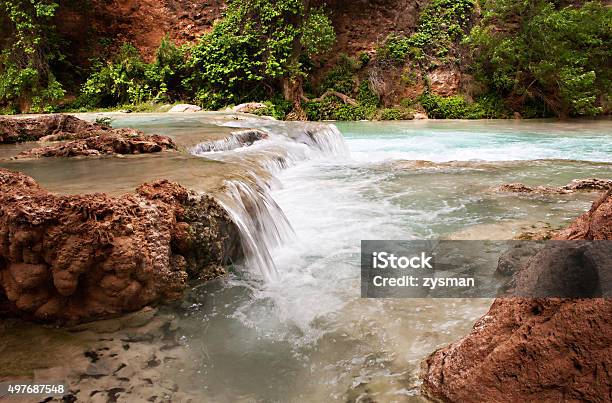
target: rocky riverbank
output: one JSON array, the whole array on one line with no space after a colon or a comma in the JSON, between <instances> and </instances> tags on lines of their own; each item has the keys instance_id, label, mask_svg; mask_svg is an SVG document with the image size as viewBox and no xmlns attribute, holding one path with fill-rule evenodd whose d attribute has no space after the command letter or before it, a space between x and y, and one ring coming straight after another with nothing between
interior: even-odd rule
<instances>
[{"instance_id":1,"label":"rocky riverbank","mask_svg":"<svg viewBox=\"0 0 612 403\"><path fill-rule=\"evenodd\" d=\"M611 398L612 384L609 374L612 363L612 301L608 299L513 299L496 299L488 313L475 324L471 333L461 340L431 354L423 363L421 376L423 394L437 401L453 402L557 401L606 401ZM556 234L555 240L612 240L612 191L607 191L590 209L567 228ZM534 265L525 265L522 270L534 270Z\"/></svg>"}]
</instances>

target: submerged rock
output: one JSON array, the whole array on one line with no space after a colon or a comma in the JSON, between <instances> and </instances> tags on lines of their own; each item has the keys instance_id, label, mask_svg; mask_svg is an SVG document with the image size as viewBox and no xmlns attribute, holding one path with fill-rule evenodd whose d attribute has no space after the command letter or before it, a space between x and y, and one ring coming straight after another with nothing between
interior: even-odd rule
<instances>
[{"instance_id":1,"label":"submerged rock","mask_svg":"<svg viewBox=\"0 0 612 403\"><path fill-rule=\"evenodd\" d=\"M497 188L497 191L505 192L526 193L557 194L562 194L573 193L577 191L604 191L612 189L612 180L592 178L590 179L577 179L564 186L558 187L539 186L533 187L520 183L505 184Z\"/></svg>"},{"instance_id":2,"label":"submerged rock","mask_svg":"<svg viewBox=\"0 0 612 403\"><path fill-rule=\"evenodd\" d=\"M213 278L225 273L224 267L229 261L240 257L239 237L237 229L224 209L211 197L194 193L177 184L165 181L142 185L132 194L116 197L99 194L68 196L56 196L43 189L31 178L23 174L0 169L0 311L40 320L58 322L79 322L107 317L139 309L153 303L180 298L189 278Z\"/></svg>"},{"instance_id":3,"label":"submerged rock","mask_svg":"<svg viewBox=\"0 0 612 403\"><path fill-rule=\"evenodd\" d=\"M167 112L172 113L177 113L194 112L198 112L202 110L202 108L196 105L186 104L178 104L174 106Z\"/></svg>"},{"instance_id":4,"label":"submerged rock","mask_svg":"<svg viewBox=\"0 0 612 403\"><path fill-rule=\"evenodd\" d=\"M488 313L477 322L469 335L457 342L432 353L423 363L421 376L423 393L435 401L490 402L518 401L605 401L609 398L612 382L609 372L612 367L612 299L507 298L495 300ZM566 229L557 234L556 239L612 240L612 191L608 191L582 216ZM518 274L529 279L528 271L537 270L538 264L527 264Z\"/></svg>"}]
</instances>

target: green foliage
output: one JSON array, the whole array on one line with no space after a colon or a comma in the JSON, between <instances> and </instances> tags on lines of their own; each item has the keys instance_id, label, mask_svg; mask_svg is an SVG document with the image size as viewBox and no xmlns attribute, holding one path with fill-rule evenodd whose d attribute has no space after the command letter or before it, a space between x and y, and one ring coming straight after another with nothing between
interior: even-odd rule
<instances>
[{"instance_id":1,"label":"green foliage","mask_svg":"<svg viewBox=\"0 0 612 403\"><path fill-rule=\"evenodd\" d=\"M293 106L292 102L285 100L281 97L276 97L269 101L264 101L263 103L267 107L253 112L257 115L264 116L271 116L276 119L281 120L285 119L287 115L291 110Z\"/></svg>"},{"instance_id":2,"label":"green foliage","mask_svg":"<svg viewBox=\"0 0 612 403\"><path fill-rule=\"evenodd\" d=\"M283 80L298 79L305 73L299 56L310 56L327 50L336 39L330 20L321 7L306 10L302 0L285 0L281 1L261 0L234 0L229 5L224 19L213 27L212 32L202 37L198 44L191 50L190 66L194 73L184 81L195 93L200 103L209 108L217 108L224 105L261 97L272 92L272 85Z\"/></svg>"},{"instance_id":3,"label":"green foliage","mask_svg":"<svg viewBox=\"0 0 612 403\"><path fill-rule=\"evenodd\" d=\"M357 100L360 105L367 107L372 107L376 108L380 103L380 97L374 91L371 87L370 83L367 81L362 81L358 89L358 93Z\"/></svg>"},{"instance_id":4,"label":"green foliage","mask_svg":"<svg viewBox=\"0 0 612 403\"><path fill-rule=\"evenodd\" d=\"M356 73L360 67L360 63L354 59L349 57L345 54L341 54L339 61L335 67L329 71L325 78L321 87L321 91L331 90L346 94L351 94L356 86Z\"/></svg>"},{"instance_id":5,"label":"green foliage","mask_svg":"<svg viewBox=\"0 0 612 403\"><path fill-rule=\"evenodd\" d=\"M469 23L476 0L433 0L421 12L416 32L409 37L394 35L389 36L384 43L377 51L379 59L398 63L402 63L408 58L418 62L424 61L427 56L435 58L445 58L453 46L461 41Z\"/></svg>"},{"instance_id":6,"label":"green foliage","mask_svg":"<svg viewBox=\"0 0 612 403\"><path fill-rule=\"evenodd\" d=\"M315 101L307 102L303 105L308 119L316 121L323 120L355 121L370 118L375 112L377 108L360 105L356 106L345 104L340 100L334 97L327 97L320 101Z\"/></svg>"},{"instance_id":7,"label":"green foliage","mask_svg":"<svg viewBox=\"0 0 612 403\"><path fill-rule=\"evenodd\" d=\"M371 59L371 55L369 53L363 52L361 52L358 54L358 58L362 68L365 67L370 63Z\"/></svg>"},{"instance_id":8,"label":"green foliage","mask_svg":"<svg viewBox=\"0 0 612 403\"><path fill-rule=\"evenodd\" d=\"M468 113L466 117L468 119L505 119L513 117L513 112L507 107L502 99L497 94L485 94L476 98L473 103L468 106Z\"/></svg>"},{"instance_id":9,"label":"green foliage","mask_svg":"<svg viewBox=\"0 0 612 403\"><path fill-rule=\"evenodd\" d=\"M181 92L182 79L186 72L184 50L177 48L170 40L164 39L159 47L155 63L145 63L136 48L130 44L124 44L115 59L106 63L98 62L94 65L91 75L83 86L82 91L77 104L92 107L108 107L125 104L138 104L146 102L166 102L180 98Z\"/></svg>"},{"instance_id":10,"label":"green foliage","mask_svg":"<svg viewBox=\"0 0 612 403\"><path fill-rule=\"evenodd\" d=\"M442 97L434 94L426 93L419 97L419 102L426 111L430 118L443 119L476 119L499 118L505 118L509 117L509 113L499 98L491 95L481 97L472 103L468 103L464 97L460 96Z\"/></svg>"},{"instance_id":11,"label":"green foliage","mask_svg":"<svg viewBox=\"0 0 612 403\"><path fill-rule=\"evenodd\" d=\"M386 108L381 110L379 116L380 120L390 121L393 120L410 120L414 118L414 114L412 110L405 108L398 107L394 108Z\"/></svg>"},{"instance_id":12,"label":"green foliage","mask_svg":"<svg viewBox=\"0 0 612 403\"><path fill-rule=\"evenodd\" d=\"M583 5L565 6L559 1L538 0L527 2L520 0L487 0L483 4L484 17L481 23L473 29L467 41L471 47L474 59L474 71L477 78L490 88L515 100L518 108L528 108L530 114L537 110L541 111L540 116L550 110L559 115L588 116L596 115L602 112L599 100L611 92L612 72L609 64L612 57L612 9L597 1L587 1Z\"/></svg>"},{"instance_id":13,"label":"green foliage","mask_svg":"<svg viewBox=\"0 0 612 403\"><path fill-rule=\"evenodd\" d=\"M49 111L53 110L53 104L65 95L65 91L50 69L49 63L59 60L62 56L54 46L53 40L54 36L52 21L58 6L57 2L48 0L1 0L0 5L0 25L3 29L3 35L0 39L0 46L2 50L0 54L0 107L4 109L19 111L23 109L35 112Z\"/></svg>"},{"instance_id":14,"label":"green foliage","mask_svg":"<svg viewBox=\"0 0 612 403\"><path fill-rule=\"evenodd\" d=\"M463 97L459 96L448 97L446 98L433 94L425 93L420 97L419 101L427 113L430 118L445 119L461 119L466 117L468 109L467 101Z\"/></svg>"},{"instance_id":15,"label":"green foliage","mask_svg":"<svg viewBox=\"0 0 612 403\"><path fill-rule=\"evenodd\" d=\"M328 16L323 7L320 7L309 10L308 15L302 29L302 33L301 42L307 55L315 55L323 51L331 49L334 43L336 38L334 29Z\"/></svg>"},{"instance_id":16,"label":"green foliage","mask_svg":"<svg viewBox=\"0 0 612 403\"><path fill-rule=\"evenodd\" d=\"M129 44L124 44L115 60L104 63L98 62L94 65L92 73L83 87L80 101L87 106L98 106L107 107L125 103L136 103L143 102L153 97L152 91L148 78L149 66L142 59L137 49Z\"/></svg>"}]
</instances>

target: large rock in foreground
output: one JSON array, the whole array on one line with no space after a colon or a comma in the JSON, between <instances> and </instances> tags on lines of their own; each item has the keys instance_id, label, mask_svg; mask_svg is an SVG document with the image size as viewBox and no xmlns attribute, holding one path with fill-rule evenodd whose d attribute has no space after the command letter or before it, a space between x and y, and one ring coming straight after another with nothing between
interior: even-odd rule
<instances>
[{"instance_id":1,"label":"large rock in foreground","mask_svg":"<svg viewBox=\"0 0 612 403\"><path fill-rule=\"evenodd\" d=\"M0 168L0 311L45 321L76 322L101 318L139 309L155 302L180 298L189 278L212 278L224 273L224 266L229 260L238 258L240 249L237 229L224 209L210 197L193 193L179 185L165 181L142 185L135 193L116 198L101 194L70 196L56 196L45 191L31 177Z\"/></svg>"},{"instance_id":2,"label":"large rock in foreground","mask_svg":"<svg viewBox=\"0 0 612 403\"><path fill-rule=\"evenodd\" d=\"M612 299L508 299L496 299L489 312L476 323L471 333L463 339L430 355L424 362L421 375L423 394L435 400L451 402L588 401L612 401ZM612 240L612 191L609 191L594 203L591 209L558 235L556 239Z\"/></svg>"}]
</instances>

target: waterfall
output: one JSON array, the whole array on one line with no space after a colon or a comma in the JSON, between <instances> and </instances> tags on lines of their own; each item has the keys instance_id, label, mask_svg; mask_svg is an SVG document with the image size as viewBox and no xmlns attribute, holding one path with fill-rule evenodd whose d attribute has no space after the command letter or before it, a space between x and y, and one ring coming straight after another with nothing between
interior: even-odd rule
<instances>
[{"instance_id":1,"label":"waterfall","mask_svg":"<svg viewBox=\"0 0 612 403\"><path fill-rule=\"evenodd\" d=\"M271 196L269 187L254 178L254 180L229 180L225 182L226 190L225 197L218 201L228 212L238 227L241 237L241 241L247 267L260 273L265 280L273 281L277 272L275 265L270 253L271 249L281 245L292 238L294 234L291 226L284 213Z\"/></svg>"},{"instance_id":2,"label":"waterfall","mask_svg":"<svg viewBox=\"0 0 612 403\"><path fill-rule=\"evenodd\" d=\"M243 130L232 132L230 136L224 139L205 142L197 145L191 149L191 153L197 155L208 152L214 152L229 151L238 148L251 145L257 141L262 140L268 137L267 133L261 130L253 129L249 129L247 130Z\"/></svg>"},{"instance_id":3,"label":"waterfall","mask_svg":"<svg viewBox=\"0 0 612 403\"><path fill-rule=\"evenodd\" d=\"M317 158L338 158L349 157L348 148L339 130L332 125L309 123L263 121L261 125L266 130L252 129L235 131L226 139L202 143L192 148L191 152L199 156L242 165L244 169L244 177L237 179L229 179L225 181L225 192L217 196L218 201L228 212L239 229L247 270L257 272L267 281L272 281L276 278L277 270L270 251L292 239L294 233L290 223L284 213L271 196L272 187L280 184L274 175L281 170L305 160Z\"/></svg>"},{"instance_id":4,"label":"waterfall","mask_svg":"<svg viewBox=\"0 0 612 403\"><path fill-rule=\"evenodd\" d=\"M314 128L306 128L304 131L303 141L309 145L317 148L327 156L338 157L349 157L349 152L348 147L340 131L333 125L325 125L321 124Z\"/></svg>"}]
</instances>

